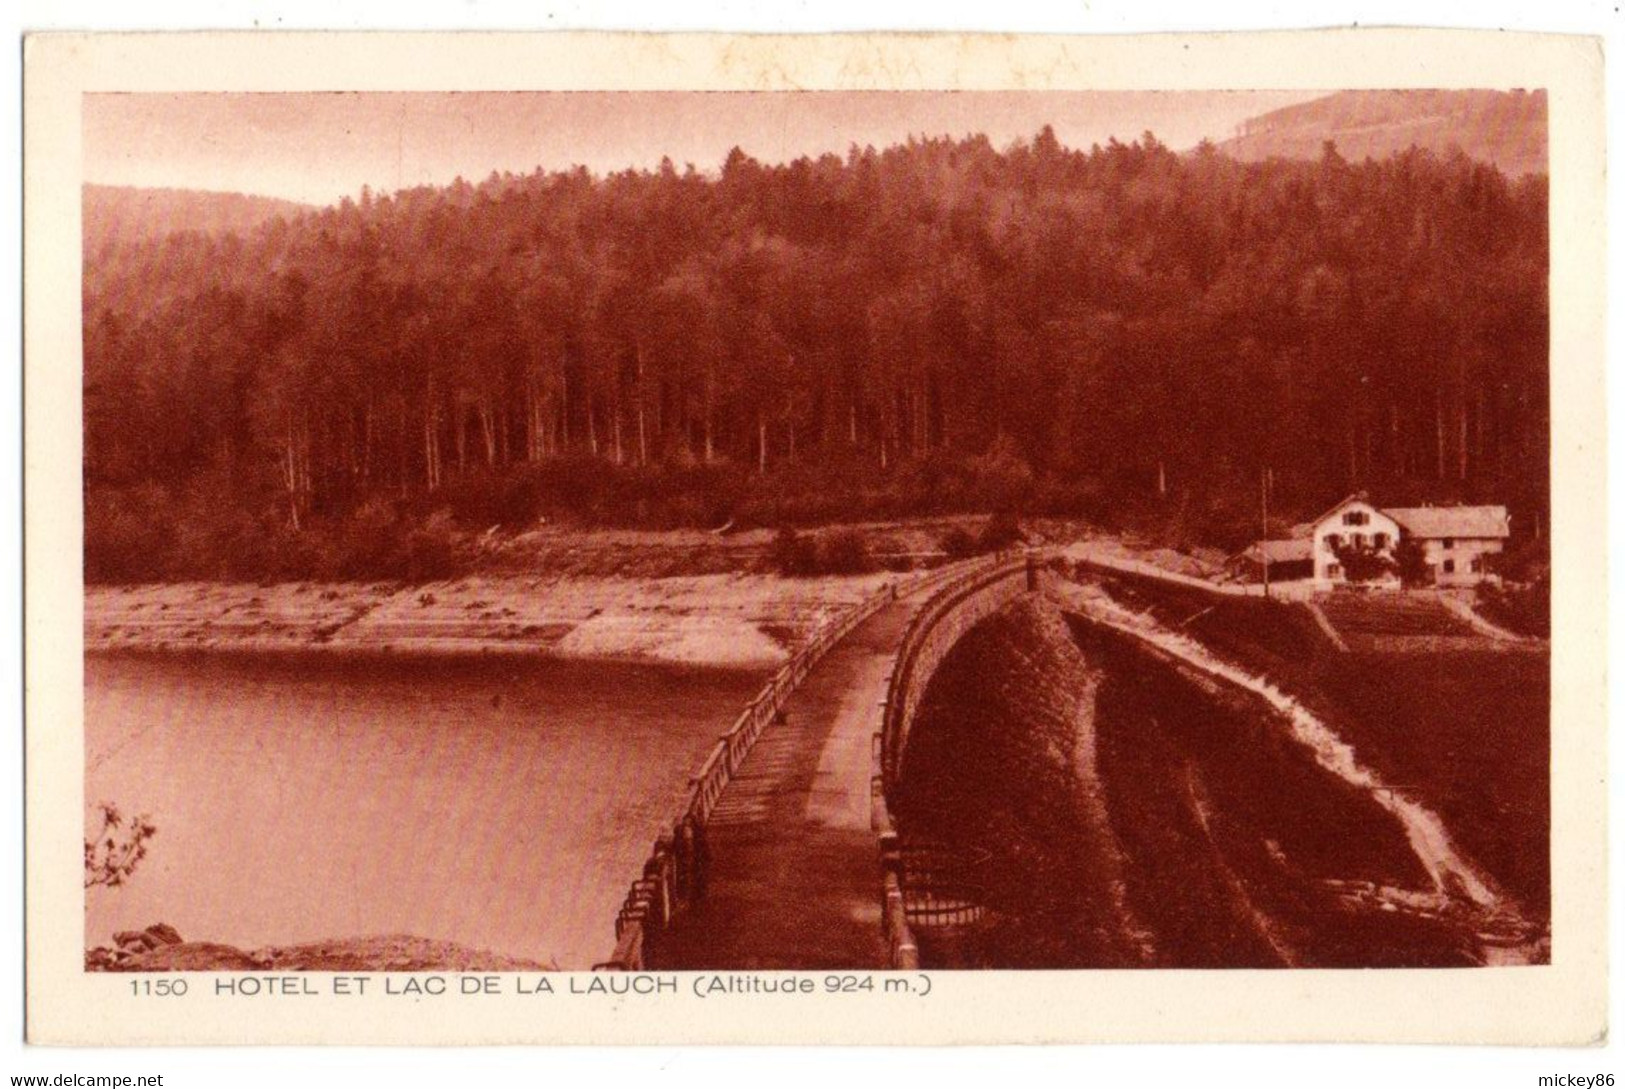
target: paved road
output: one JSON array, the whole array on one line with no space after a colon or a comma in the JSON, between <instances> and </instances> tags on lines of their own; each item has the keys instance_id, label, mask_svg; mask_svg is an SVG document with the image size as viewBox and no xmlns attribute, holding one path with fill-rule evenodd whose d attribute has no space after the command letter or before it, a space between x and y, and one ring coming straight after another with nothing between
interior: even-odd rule
<instances>
[{"instance_id":1,"label":"paved road","mask_svg":"<svg viewBox=\"0 0 1625 1089\"><path fill-rule=\"evenodd\" d=\"M712 867L705 899L681 915L648 952L651 969L822 969L886 967L887 957L880 916L880 876L876 838L870 826L871 743L893 656L917 600L908 598L887 606L853 631L822 659L785 705L786 720L766 729L720 798L707 826Z\"/></svg>"}]
</instances>

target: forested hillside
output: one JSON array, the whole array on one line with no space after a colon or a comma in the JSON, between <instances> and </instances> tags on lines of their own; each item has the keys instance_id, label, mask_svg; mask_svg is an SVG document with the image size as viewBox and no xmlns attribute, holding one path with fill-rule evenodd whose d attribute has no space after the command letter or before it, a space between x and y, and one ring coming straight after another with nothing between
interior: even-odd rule
<instances>
[{"instance_id":1,"label":"forested hillside","mask_svg":"<svg viewBox=\"0 0 1625 1089\"><path fill-rule=\"evenodd\" d=\"M189 232L86 249L84 309L87 572L92 579L389 573L403 564L392 543L464 529L518 528L540 516L642 526L796 523L960 509L1066 513L1152 528L1170 540L1238 545L1257 533L1260 473L1273 470L1273 510L1290 519L1363 486L1393 504L1457 498L1512 505L1516 526L1544 515L1547 491L1547 193L1543 174L1513 182L1488 164L1414 150L1356 166L1328 148L1317 161L1240 164L1210 147L1181 157L1154 139L1069 151L1048 131L1000 152L984 138L936 139L769 167L736 149L718 172L535 173L378 196L267 223L247 235Z\"/></svg>"},{"instance_id":2,"label":"forested hillside","mask_svg":"<svg viewBox=\"0 0 1625 1089\"><path fill-rule=\"evenodd\" d=\"M86 184L83 189L82 200L84 247L87 260L99 257L107 247L186 230L208 233L248 232L275 216L292 216L315 209L287 200L238 193Z\"/></svg>"},{"instance_id":3,"label":"forested hillside","mask_svg":"<svg viewBox=\"0 0 1625 1089\"><path fill-rule=\"evenodd\" d=\"M1513 178L1547 171L1547 103L1545 91L1441 90L1349 90L1277 110L1249 120L1235 137L1222 143L1219 150L1238 159L1315 158L1329 139L1347 159L1381 158L1417 145L1444 155L1455 149L1495 166Z\"/></svg>"}]
</instances>

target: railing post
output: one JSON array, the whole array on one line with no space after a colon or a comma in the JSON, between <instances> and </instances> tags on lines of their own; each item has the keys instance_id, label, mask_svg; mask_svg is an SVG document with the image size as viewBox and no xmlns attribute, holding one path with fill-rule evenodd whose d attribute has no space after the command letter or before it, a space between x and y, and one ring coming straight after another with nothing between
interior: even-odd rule
<instances>
[{"instance_id":1,"label":"railing post","mask_svg":"<svg viewBox=\"0 0 1625 1089\"><path fill-rule=\"evenodd\" d=\"M902 863L900 837L896 829L887 829L881 833L879 837L881 864L883 872L897 875L901 880L902 872Z\"/></svg>"},{"instance_id":2,"label":"railing post","mask_svg":"<svg viewBox=\"0 0 1625 1089\"><path fill-rule=\"evenodd\" d=\"M692 843L687 831L687 820L680 820L674 823L672 832L674 900L675 906L680 909L688 906L693 902L692 887Z\"/></svg>"},{"instance_id":3,"label":"railing post","mask_svg":"<svg viewBox=\"0 0 1625 1089\"><path fill-rule=\"evenodd\" d=\"M695 902L704 898L708 882L710 858L706 828L703 823L691 820L689 824L692 858L692 895Z\"/></svg>"},{"instance_id":4,"label":"railing post","mask_svg":"<svg viewBox=\"0 0 1625 1089\"><path fill-rule=\"evenodd\" d=\"M672 917L672 847L670 835L664 834L656 841L647 870L654 886L652 909L658 921L658 925L662 930L668 925Z\"/></svg>"},{"instance_id":5,"label":"railing post","mask_svg":"<svg viewBox=\"0 0 1625 1089\"><path fill-rule=\"evenodd\" d=\"M883 884L883 906L884 924L892 969L914 970L919 968L918 950L908 920L905 902L900 880L895 874L887 874Z\"/></svg>"}]
</instances>

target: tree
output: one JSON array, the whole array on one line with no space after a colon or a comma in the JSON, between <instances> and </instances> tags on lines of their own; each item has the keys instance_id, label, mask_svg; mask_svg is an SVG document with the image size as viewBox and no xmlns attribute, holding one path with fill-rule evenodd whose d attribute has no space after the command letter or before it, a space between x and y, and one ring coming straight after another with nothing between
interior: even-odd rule
<instances>
[{"instance_id":1,"label":"tree","mask_svg":"<svg viewBox=\"0 0 1625 1089\"><path fill-rule=\"evenodd\" d=\"M775 569L782 575L789 577L803 577L815 574L818 563L816 544L808 537L798 534L792 527L783 526L776 534L771 547L771 561Z\"/></svg>"},{"instance_id":2,"label":"tree","mask_svg":"<svg viewBox=\"0 0 1625 1089\"><path fill-rule=\"evenodd\" d=\"M116 805L103 801L96 806L101 824L95 835L84 839L84 888L88 889L96 886L119 887L126 882L147 854L147 843L158 831L146 815L126 819Z\"/></svg>"},{"instance_id":3,"label":"tree","mask_svg":"<svg viewBox=\"0 0 1625 1089\"><path fill-rule=\"evenodd\" d=\"M1375 581L1393 574L1396 569L1396 563L1390 556L1368 545L1344 542L1334 546L1334 552L1342 566L1345 578L1351 582L1361 583Z\"/></svg>"},{"instance_id":4,"label":"tree","mask_svg":"<svg viewBox=\"0 0 1625 1089\"><path fill-rule=\"evenodd\" d=\"M1410 536L1406 535L1401 537L1395 549L1394 556L1397 573L1404 584L1410 587L1424 586L1432 583L1433 573L1427 561L1424 547L1418 540Z\"/></svg>"},{"instance_id":5,"label":"tree","mask_svg":"<svg viewBox=\"0 0 1625 1089\"><path fill-rule=\"evenodd\" d=\"M1520 526L1549 522L1547 179L1509 179L1483 163L1417 150L1352 163L1327 147L1316 160L1238 163L1216 147L1180 157L1150 134L1086 151L1066 148L1049 127L1001 152L983 135L929 139L776 165L734 149L719 177L673 166L596 177L584 168L410 190L274 220L252 233L87 234L83 254L86 553L101 577L211 577L218 573L179 544L152 551L131 543L221 535L172 532L177 506L144 498L209 493L223 525L261 527L284 576L319 563L357 511L381 497L403 505L402 533L457 497L522 485L541 497L537 514L654 525L711 516L708 482L731 470L760 492L758 524L830 511L885 518L942 509L981 514L1024 501L999 485L974 488L979 465L1021 461L1031 478L1009 483L1058 514L1088 514L1159 531L1178 522L1194 540L1223 545L1255 498L1257 466L1274 466L1271 510L1299 520L1356 487L1410 501L1506 503Z\"/></svg>"}]
</instances>

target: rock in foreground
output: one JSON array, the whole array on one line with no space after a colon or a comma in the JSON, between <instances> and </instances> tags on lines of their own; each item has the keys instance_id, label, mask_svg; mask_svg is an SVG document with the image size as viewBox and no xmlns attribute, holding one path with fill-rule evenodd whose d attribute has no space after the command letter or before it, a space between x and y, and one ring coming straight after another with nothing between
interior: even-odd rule
<instances>
[{"instance_id":1,"label":"rock in foreground","mask_svg":"<svg viewBox=\"0 0 1625 1089\"><path fill-rule=\"evenodd\" d=\"M346 971L350 972L491 971L556 971L557 966L446 942L402 935L331 940L246 951L227 945L208 942L180 942L120 956L123 952L99 948L86 952L86 971L153 972L196 971Z\"/></svg>"}]
</instances>

